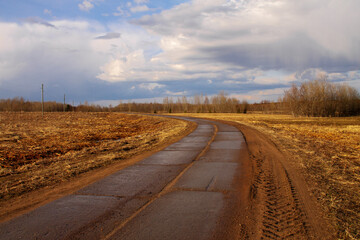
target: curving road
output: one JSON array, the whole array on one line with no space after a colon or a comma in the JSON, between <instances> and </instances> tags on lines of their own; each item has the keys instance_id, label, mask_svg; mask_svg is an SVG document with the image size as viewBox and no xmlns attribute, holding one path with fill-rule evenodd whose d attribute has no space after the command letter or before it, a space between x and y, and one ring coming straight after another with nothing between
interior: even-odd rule
<instances>
[{"instance_id":1,"label":"curving road","mask_svg":"<svg viewBox=\"0 0 360 240\"><path fill-rule=\"evenodd\" d=\"M50 203L0 225L0 239L175 239L206 239L217 238L232 231L229 221L237 190L235 180L239 178L242 157L247 154L245 141L242 135L235 127L225 124L208 120L181 118L197 122L198 126L196 130L178 142L137 163L82 189L75 193Z\"/></svg>"}]
</instances>

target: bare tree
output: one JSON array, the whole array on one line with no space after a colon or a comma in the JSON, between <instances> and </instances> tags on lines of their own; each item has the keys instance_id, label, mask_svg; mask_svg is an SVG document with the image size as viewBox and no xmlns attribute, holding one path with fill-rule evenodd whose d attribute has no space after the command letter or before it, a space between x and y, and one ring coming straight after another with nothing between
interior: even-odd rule
<instances>
[{"instance_id":1,"label":"bare tree","mask_svg":"<svg viewBox=\"0 0 360 240\"><path fill-rule=\"evenodd\" d=\"M326 76L320 76L318 79L302 83L300 86L293 85L290 89L285 92L283 100L289 107L294 115L311 116L350 116L359 114L360 110L359 101L360 99L359 94L356 89L346 85L337 85L332 83L327 80Z\"/></svg>"}]
</instances>

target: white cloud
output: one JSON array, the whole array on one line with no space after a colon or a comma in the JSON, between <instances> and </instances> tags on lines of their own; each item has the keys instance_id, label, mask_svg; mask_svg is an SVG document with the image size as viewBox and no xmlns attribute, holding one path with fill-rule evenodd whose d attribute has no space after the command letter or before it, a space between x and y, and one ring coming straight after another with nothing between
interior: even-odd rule
<instances>
[{"instance_id":1,"label":"white cloud","mask_svg":"<svg viewBox=\"0 0 360 240\"><path fill-rule=\"evenodd\" d=\"M146 89L150 91L152 91L157 88L162 88L166 86L161 84L155 83L143 83L138 86L141 88Z\"/></svg>"},{"instance_id":2,"label":"white cloud","mask_svg":"<svg viewBox=\"0 0 360 240\"><path fill-rule=\"evenodd\" d=\"M111 82L122 81L137 80L141 79L145 76L143 71L141 71L145 65L145 59L144 55L143 50L136 50L120 58L112 59L100 69L104 72L98 76L99 79L106 80Z\"/></svg>"},{"instance_id":3,"label":"white cloud","mask_svg":"<svg viewBox=\"0 0 360 240\"><path fill-rule=\"evenodd\" d=\"M283 95L286 88L276 88L274 89L263 90L257 91L252 91L251 94L252 95L256 97L256 100L276 100Z\"/></svg>"},{"instance_id":4,"label":"white cloud","mask_svg":"<svg viewBox=\"0 0 360 240\"><path fill-rule=\"evenodd\" d=\"M0 56L0 82L5 82L9 83L15 81L29 90L36 86L35 82L43 81L47 82L57 81L60 77L64 83L80 76L83 77L78 81L83 81L84 77L94 77L99 71L99 66L107 61L103 54L95 51L92 46L93 38L93 31L102 32L105 30L99 25L81 21L67 21L66 20L49 22L53 27L49 27L43 24L39 24L27 23L23 24L5 23L0 23L0 28L3 34L0 37L0 50L2 53Z\"/></svg>"},{"instance_id":5,"label":"white cloud","mask_svg":"<svg viewBox=\"0 0 360 240\"><path fill-rule=\"evenodd\" d=\"M261 90L250 91L246 94L230 94L229 97L233 97L238 99L245 100L249 101L250 103L259 102L263 100L277 101L284 93L284 91L287 89L285 88L273 88L275 89Z\"/></svg>"},{"instance_id":6,"label":"white cloud","mask_svg":"<svg viewBox=\"0 0 360 240\"><path fill-rule=\"evenodd\" d=\"M134 0L134 3L139 4L141 4L149 2L149 0Z\"/></svg>"},{"instance_id":7,"label":"white cloud","mask_svg":"<svg viewBox=\"0 0 360 240\"><path fill-rule=\"evenodd\" d=\"M156 14L145 16L137 20L132 20L132 24L117 21L112 23L102 24L96 21L45 21L39 18L29 18L23 23L0 23L0 84L17 80L25 86L31 86L38 76L56 82L60 79L72 79L89 79L126 85L128 90L133 86L138 90L160 91L173 96L186 95L196 87L198 92L214 89L213 92L223 89L251 89L253 94L259 98L272 92L260 92L256 89L263 88L269 91L290 85L288 83L313 79L320 73L326 73L332 81L348 81L355 86L360 86L360 32L355 30L360 29L360 1L348 0L346 4L339 1L318 0L314 1L257 0L253 1L219 0L192 0ZM149 11L144 0L129 2L117 7L114 16L129 16L130 12ZM98 0L82 0L79 8L88 12L98 4ZM173 88L168 88L170 81L181 81L181 85L176 83Z\"/></svg>"},{"instance_id":8,"label":"white cloud","mask_svg":"<svg viewBox=\"0 0 360 240\"><path fill-rule=\"evenodd\" d=\"M222 83L227 84L241 84L241 82L232 80L226 80Z\"/></svg>"},{"instance_id":9,"label":"white cloud","mask_svg":"<svg viewBox=\"0 0 360 240\"><path fill-rule=\"evenodd\" d=\"M119 6L116 8L116 12L113 13L113 16L128 16L128 13L124 10L123 10L121 6Z\"/></svg>"},{"instance_id":10,"label":"white cloud","mask_svg":"<svg viewBox=\"0 0 360 240\"><path fill-rule=\"evenodd\" d=\"M92 1L84 0L82 3L78 4L79 9L82 11L87 11L87 12L91 10L94 6L91 2Z\"/></svg>"},{"instance_id":11,"label":"white cloud","mask_svg":"<svg viewBox=\"0 0 360 240\"><path fill-rule=\"evenodd\" d=\"M140 12L144 12L152 10L145 5L137 5L139 6L131 7L130 10L132 13Z\"/></svg>"},{"instance_id":12,"label":"white cloud","mask_svg":"<svg viewBox=\"0 0 360 240\"><path fill-rule=\"evenodd\" d=\"M174 92L172 91L167 90L165 93L166 95L173 96L185 96L189 93L186 91Z\"/></svg>"},{"instance_id":13,"label":"white cloud","mask_svg":"<svg viewBox=\"0 0 360 240\"><path fill-rule=\"evenodd\" d=\"M278 84L283 82L284 81L280 78L268 77L262 77L260 78L255 78L254 83L268 85Z\"/></svg>"},{"instance_id":14,"label":"white cloud","mask_svg":"<svg viewBox=\"0 0 360 240\"><path fill-rule=\"evenodd\" d=\"M353 30L360 28L360 17L357 13L360 9L360 2L353 0L344 4L340 1L315 1L306 0L299 2L281 0L271 1L262 0L254 1L243 1L209 0L204 5L202 0L194 0L151 16L145 16L141 19L134 22L161 36L164 52L162 56L177 60L172 64L180 64L182 60L187 61L195 56L198 61L207 61L225 63L229 65L241 66L248 69L259 68L264 70L279 69L290 71L304 70L310 68L322 68L332 72L339 68L350 70L351 66L360 66L360 32Z\"/></svg>"},{"instance_id":15,"label":"white cloud","mask_svg":"<svg viewBox=\"0 0 360 240\"><path fill-rule=\"evenodd\" d=\"M348 77L348 80L360 80L360 71L351 71L347 73Z\"/></svg>"},{"instance_id":16,"label":"white cloud","mask_svg":"<svg viewBox=\"0 0 360 240\"><path fill-rule=\"evenodd\" d=\"M295 73L295 77L297 80L304 81L314 80L315 79L322 75L327 75L327 74L324 70L317 68L310 68L303 71L298 71Z\"/></svg>"}]
</instances>

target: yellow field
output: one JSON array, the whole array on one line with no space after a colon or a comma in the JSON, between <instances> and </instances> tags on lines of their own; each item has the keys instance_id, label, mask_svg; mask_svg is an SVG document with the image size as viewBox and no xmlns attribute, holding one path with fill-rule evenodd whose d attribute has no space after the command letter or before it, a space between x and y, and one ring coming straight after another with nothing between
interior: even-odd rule
<instances>
[{"instance_id":1,"label":"yellow field","mask_svg":"<svg viewBox=\"0 0 360 240\"><path fill-rule=\"evenodd\" d=\"M245 114L180 114L188 116L233 121L250 126L266 134L276 145L280 150L289 156L289 160L299 168L305 176L309 187L326 211L330 219L334 221L339 233L339 237L347 239L360 239L360 117L338 118L320 118L294 117L287 115Z\"/></svg>"},{"instance_id":2,"label":"yellow field","mask_svg":"<svg viewBox=\"0 0 360 240\"><path fill-rule=\"evenodd\" d=\"M156 117L115 113L46 113L43 119L40 113L10 113L2 112L0 116L0 202L47 186L66 181L86 172L118 162L148 151L170 141L176 136L183 134L190 124L183 121Z\"/></svg>"}]
</instances>

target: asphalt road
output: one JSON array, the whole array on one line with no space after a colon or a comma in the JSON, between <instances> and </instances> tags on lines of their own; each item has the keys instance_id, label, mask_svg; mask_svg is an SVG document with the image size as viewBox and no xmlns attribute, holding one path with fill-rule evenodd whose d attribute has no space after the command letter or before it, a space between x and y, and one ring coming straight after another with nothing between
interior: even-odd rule
<instances>
[{"instance_id":1,"label":"asphalt road","mask_svg":"<svg viewBox=\"0 0 360 240\"><path fill-rule=\"evenodd\" d=\"M225 219L229 217L225 210L230 202L231 197L236 190L235 181L241 162L241 153L245 147L245 142L242 135L235 127L213 121L194 119L187 119L197 122L198 126L196 130L178 142L135 164L84 188L73 194L52 202L0 225L0 239L173 239L210 239L217 235L220 228L226 228Z\"/></svg>"}]
</instances>

